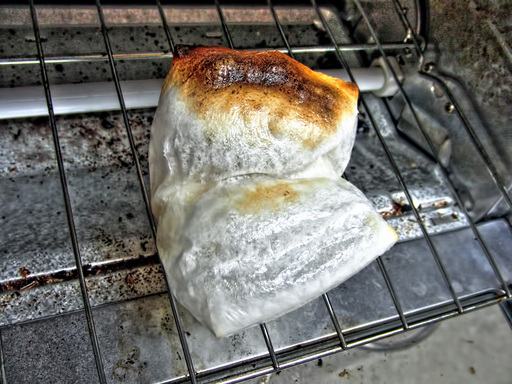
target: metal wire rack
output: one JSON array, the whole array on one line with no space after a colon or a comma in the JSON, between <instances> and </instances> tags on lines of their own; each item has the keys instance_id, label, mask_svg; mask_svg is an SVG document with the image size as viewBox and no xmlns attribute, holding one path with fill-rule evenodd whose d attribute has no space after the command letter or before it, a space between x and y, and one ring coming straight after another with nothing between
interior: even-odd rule
<instances>
[{"instance_id":1,"label":"metal wire rack","mask_svg":"<svg viewBox=\"0 0 512 384\"><path fill-rule=\"evenodd\" d=\"M321 6L314 0L306 8L311 21L327 40L308 46L297 46L292 31L280 17L283 7L275 6L271 0L247 13L251 18L263 9L279 40L274 47L238 46L233 32L236 27L229 17L231 8L216 2L203 8L216 15L223 36L214 35L231 48L278 49L301 61L307 61L309 55L331 55L330 65L342 68L350 81L359 82L355 72L365 64L357 59L357 52L381 56L384 67L398 88L397 98L406 106L426 145L425 153L413 152L414 166L434 169L446 199L441 204L436 200L430 208L451 205L449 216L457 217L457 225L443 227L438 231L427 223L425 207L416 189L417 181L409 169L405 169L400 136L389 132L397 130L398 120L389 117L389 99L383 101L369 94L362 94L359 104L369 136L358 137L358 142L369 140L375 145L397 187L402 204L387 216L392 224L400 225L400 215L406 212L414 232L388 254L381 257L361 275L299 311L226 340L216 340L205 333L175 301L163 273L154 244L156 228L151 211L147 183L147 161L140 142L148 139L136 117L153 112L133 112L128 106L120 66L153 61L169 63L176 42L175 31L168 19L173 6L156 3L148 9L159 17L167 46L152 52L142 40L143 52L115 52L104 6L97 0L95 10L102 43L97 53L58 54L50 56L44 52L54 38L39 23L41 8L31 1L23 9L30 17L35 49L32 56L0 58L0 68L40 68L40 87L44 92L48 120L28 120L21 129L31 129L40 124L49 124L49 129L40 132L52 136L57 173L61 191L49 187L46 193L37 188L31 192L56 196L63 206L67 228L64 235L71 245L66 251L74 257L74 265L66 263L55 268L18 269L20 276L2 275L2 324L0 328L0 360L3 383L20 382L16 368L27 366L27 360L40 358L27 345L34 340L21 337L22 353L15 351L13 336L23 330L46 348L50 343L68 343L72 360L42 370L43 374L51 374L50 368L62 371L60 379L75 381L73 367L82 381L116 382L125 380L137 365L138 374L149 371L144 367L159 368L160 373L143 378L167 383L238 382L369 343L510 299L512 237L509 223L501 218L478 224L473 217L434 141L390 58L407 52L416 66L416 71L442 89L465 133L509 209L512 205L506 182L456 96L442 77L436 75L425 59L423 41L399 0L389 0L406 38L399 42L382 42L372 23L366 3L354 0L353 9L368 32L371 42L359 43L340 39L335 22L338 16L331 6ZM50 66L75 63L100 63L109 66L104 76L110 78L114 87L120 113L116 127L125 129L121 142L129 149L119 161L128 163L128 172L137 179L129 185L139 188L139 197L131 204L141 207L136 215L149 251L136 257L125 257L122 250L112 258L96 260L87 255L88 249L81 245L81 225L86 226L84 216L74 213L84 208L77 204L80 174L73 166L72 143L89 140L83 135L71 141L69 133L87 113L74 118L75 126L55 113ZM418 292L421 282L408 275L413 266L429 277L420 301ZM30 295L53 297L53 291L67 298L65 303L42 304ZM159 276L144 289L133 293L136 278L152 275ZM3 234L4 259L17 258L17 249L9 250L9 234ZM1 183L7 185L26 161L15 163ZM348 169L346 177L357 184L362 183L360 173ZM39 332L64 335L68 341L48 340ZM466 270L458 271L461 262L475 266L465 278ZM100 117L94 129L113 128ZM101 293L119 290L123 293L101 300ZM412 256L419 248L427 267ZM24 307L31 299L45 309ZM158 328L148 312L158 311ZM15 205L5 193L4 207ZM109 335L109 327L119 327L114 336ZM486 282L476 286L464 279ZM462 243L472 239L470 251ZM87 146L86 151L105 150ZM136 195L131 188L127 200ZM11 210L1 220L8 221ZM114 288L120 280L124 288ZM123 324L131 329L123 334ZM121 167L112 172L126 173ZM115 348L110 345L111 337L115 339ZM60 291L59 285L71 287ZM402 266L408 273L399 274Z\"/></svg>"}]
</instances>

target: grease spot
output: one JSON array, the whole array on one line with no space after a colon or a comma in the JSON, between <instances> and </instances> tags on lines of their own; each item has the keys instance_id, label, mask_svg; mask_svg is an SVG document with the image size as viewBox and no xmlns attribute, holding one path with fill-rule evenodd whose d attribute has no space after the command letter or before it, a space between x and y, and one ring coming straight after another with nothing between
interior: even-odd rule
<instances>
[{"instance_id":1,"label":"grease spot","mask_svg":"<svg viewBox=\"0 0 512 384\"><path fill-rule=\"evenodd\" d=\"M128 349L123 357L121 358L114 364L112 372L113 377L120 381L126 381L133 374L138 375L141 371L145 370L147 366L147 362L140 362L140 350L137 346L133 346Z\"/></svg>"}]
</instances>

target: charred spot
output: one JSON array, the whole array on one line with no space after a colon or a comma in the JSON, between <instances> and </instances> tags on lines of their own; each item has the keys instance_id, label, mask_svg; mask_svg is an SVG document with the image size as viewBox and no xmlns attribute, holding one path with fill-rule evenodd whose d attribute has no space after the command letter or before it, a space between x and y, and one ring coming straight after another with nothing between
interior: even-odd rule
<instances>
[{"instance_id":1,"label":"charred spot","mask_svg":"<svg viewBox=\"0 0 512 384\"><path fill-rule=\"evenodd\" d=\"M322 120L321 130L331 131L335 129L340 111L350 110L358 92L357 86L317 74L286 55L278 51L260 52L237 51L222 47L204 47L176 46L175 55L167 82L170 85L179 86L185 84L186 97L193 102L195 108L202 109L209 103L209 99L226 91L226 95L236 95L241 92L248 96L254 95L253 100L247 99L245 105L252 110L258 110L256 101L264 95L278 97L296 107L304 108ZM317 143L319 136L311 142Z\"/></svg>"},{"instance_id":2,"label":"charred spot","mask_svg":"<svg viewBox=\"0 0 512 384\"><path fill-rule=\"evenodd\" d=\"M183 45L179 45L181 44L175 46L175 48L174 57L179 58L185 57L188 56L192 47L191 46Z\"/></svg>"}]
</instances>

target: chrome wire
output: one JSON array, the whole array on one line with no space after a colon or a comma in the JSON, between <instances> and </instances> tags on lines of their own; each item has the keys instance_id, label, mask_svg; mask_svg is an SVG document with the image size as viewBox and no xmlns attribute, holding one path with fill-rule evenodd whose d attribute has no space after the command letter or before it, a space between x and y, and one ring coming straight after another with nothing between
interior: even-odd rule
<instances>
[{"instance_id":1,"label":"chrome wire","mask_svg":"<svg viewBox=\"0 0 512 384\"><path fill-rule=\"evenodd\" d=\"M503 298L500 291L492 298L473 300L457 297L447 272L423 223L400 171L367 105L365 98L361 96L361 102L366 111L420 227L431 252L453 298L453 304L451 301L433 309L429 308L411 313L404 313L382 258L376 259L399 316L382 322L382 328L378 328L376 323L374 332L342 330L334 311L328 293L322 296L336 332L318 342L318 351L294 359L286 359L285 351L275 352L266 324L260 326L269 354L273 366L223 381L233 383L282 369L381 339L408 329L412 329L458 315L464 312L499 302ZM156 238L156 228L149 203L148 191L145 185L116 67L115 61L121 59L135 60L172 58L172 53L124 54L113 54L100 1L96 1L106 48L108 56L96 55L66 56L45 58L39 32L36 11L32 0L29 1L38 52L38 58L14 59L1 59L0 65L11 65L36 64L40 65L61 182L75 260L78 273L87 322L100 382L106 382L105 375L84 276L59 141L47 72L45 64L54 63L96 61L109 61L141 189L154 239ZM382 44L377 38L375 44L337 44L333 34L315 0L312 3L333 44L328 46L306 47L291 47L285 34L271 0L266 0L285 46L276 50L289 54L293 58L294 54L312 52L334 52L354 82L351 71L343 57L342 52L360 51L379 51L387 61L385 51L408 48L415 48L422 59L421 48L406 16L402 14L401 20L405 27L412 31L412 43ZM501 177L474 131L445 83L428 73L422 72L425 76L430 76L443 86L473 142L492 174L505 199L512 208L511 201ZM201 372L198 376L194 368L175 302L165 274L165 281L173 314L188 368L189 376L172 379L167 383L184 382L188 380L195 384L199 378L207 378L208 370ZM461 203L460 198L457 202L466 216L498 278L504 286L506 294L510 298L510 293L493 258L480 236L478 230ZM171 51L174 51L174 43L160 0L155 0ZM220 4L215 0L215 4L229 47L234 48L233 41ZM0 361L4 383L6 382L4 359L0 333ZM375 34L359 2L354 0L368 25L371 33ZM400 91L416 119L416 113L401 86ZM323 342L336 341L337 345L322 348ZM418 121L417 121L429 145L432 145ZM398 10L402 9L398 0L393 0ZM252 51L267 51L271 49L255 49ZM453 190L456 200L458 195ZM456 309L452 309L455 302ZM396 74L392 73L396 80Z\"/></svg>"},{"instance_id":2,"label":"chrome wire","mask_svg":"<svg viewBox=\"0 0 512 384\"><path fill-rule=\"evenodd\" d=\"M267 327L265 323L261 323L260 326L266 345L270 355L273 367L276 371L280 369L279 363L274 349L270 337Z\"/></svg>"},{"instance_id":3,"label":"chrome wire","mask_svg":"<svg viewBox=\"0 0 512 384\"><path fill-rule=\"evenodd\" d=\"M462 313L463 309L442 261L422 220L418 210L415 206L411 194L389 148L374 119L364 97L361 97L361 101L367 113L371 123L376 133L397 178L418 223L430 250L442 275L446 285L450 292L458 311ZM323 15L317 5L315 0L311 0L311 2L328 33L332 42L336 45L335 39L333 34ZM337 50L337 56L343 66L347 71L353 82L355 80L348 65L344 59L341 52ZM391 284L391 280L387 281Z\"/></svg>"},{"instance_id":4,"label":"chrome wire","mask_svg":"<svg viewBox=\"0 0 512 384\"><path fill-rule=\"evenodd\" d=\"M399 315L402 325L405 330L409 329L409 326L402 308L397 296L397 295L383 261L382 256L377 258L377 262L382 275L384 279L390 293L392 300L397 311Z\"/></svg>"},{"instance_id":5,"label":"chrome wire","mask_svg":"<svg viewBox=\"0 0 512 384\"><path fill-rule=\"evenodd\" d=\"M379 47L379 51L384 59L387 66L397 84L400 93L412 114L414 119L430 149L435 160L459 208L465 216L473 233L486 256L493 269L495 274L503 288L508 298L512 298L509 288L504 280L501 272L487 246L483 240L480 233L457 192L447 170L440 161L435 147L432 141L422 125L412 104L408 96L404 90L392 66L391 66L387 55L380 45L380 43L367 15L361 5L360 0L353 0L356 6L360 12L367 26L370 33Z\"/></svg>"},{"instance_id":6,"label":"chrome wire","mask_svg":"<svg viewBox=\"0 0 512 384\"><path fill-rule=\"evenodd\" d=\"M414 215L419 225L425 240L443 277L445 283L459 312L462 313L463 309L442 261L439 256L430 236L424 225L420 215L415 205L409 190L389 148L368 106L364 97L361 97L360 99L381 144L384 150L397 179L404 193ZM315 0L310 1L328 34L333 44L337 45L333 34ZM396 306L398 302L398 298L394 290L390 279L385 276L386 284L392 293L392 297L394 301L397 310L401 317L405 322L405 318L401 309L400 305ZM352 81L355 82L352 72L342 54L340 50L336 50L337 57L343 67L347 72ZM385 272L385 269L380 270ZM404 327L407 323L406 321Z\"/></svg>"},{"instance_id":7,"label":"chrome wire","mask_svg":"<svg viewBox=\"0 0 512 384\"><path fill-rule=\"evenodd\" d=\"M174 53L175 44L171 34L170 31L163 8L162 8L160 0L156 0L156 2L164 30L170 47L170 51Z\"/></svg>"},{"instance_id":8,"label":"chrome wire","mask_svg":"<svg viewBox=\"0 0 512 384\"><path fill-rule=\"evenodd\" d=\"M85 62L108 61L108 56L96 54L94 55L83 55L57 56L45 58L44 62L47 64L66 63ZM148 60L169 59L173 57L172 52L166 53L127 53L113 54L114 60ZM336 52L336 47L328 45L321 45L319 46L307 46L290 48L294 54L301 53L319 53ZM378 50L377 44L344 44L338 46L339 50L344 52L363 51L373 51ZM30 57L26 58L4 58L0 59L0 66L5 65L36 65L40 63L37 58ZM382 45L385 50L399 50L407 48L412 49L415 45L404 43L390 43ZM247 51L259 52L272 51L279 51L285 53L289 52L286 47L279 47L277 48L248 48ZM172 38L171 41L174 45Z\"/></svg>"},{"instance_id":9,"label":"chrome wire","mask_svg":"<svg viewBox=\"0 0 512 384\"><path fill-rule=\"evenodd\" d=\"M79 248L78 244L78 240L68 187L59 138L57 126L54 114L51 92L46 66L44 62L44 52L40 35L40 30L36 11L33 0L30 0L29 4L41 72L42 82L44 88L49 117L59 174L61 184L72 248L76 266L88 329L90 337L99 380L103 384L107 382L103 365L99 343L96 331L89 297Z\"/></svg>"},{"instance_id":10,"label":"chrome wire","mask_svg":"<svg viewBox=\"0 0 512 384\"><path fill-rule=\"evenodd\" d=\"M335 328L337 334L340 341L341 348L344 350L347 349L347 345L343 332L336 315L333 309L333 307L329 297L327 293L322 295L323 299L332 322Z\"/></svg>"},{"instance_id":11,"label":"chrome wire","mask_svg":"<svg viewBox=\"0 0 512 384\"><path fill-rule=\"evenodd\" d=\"M100 0L96 0L96 4L102 32L112 74L122 112L124 123L129 141L134 163L136 168L139 182L146 209L147 216L150 224L154 241L156 247L156 224L151 209L148 193L143 176L138 154L129 119L113 55L107 28ZM166 274L164 272L164 276L170 304L176 326L176 328L181 344L189 374L190 380L193 384L197 383L196 374L191 356L178 312L174 297L170 288Z\"/></svg>"}]
</instances>

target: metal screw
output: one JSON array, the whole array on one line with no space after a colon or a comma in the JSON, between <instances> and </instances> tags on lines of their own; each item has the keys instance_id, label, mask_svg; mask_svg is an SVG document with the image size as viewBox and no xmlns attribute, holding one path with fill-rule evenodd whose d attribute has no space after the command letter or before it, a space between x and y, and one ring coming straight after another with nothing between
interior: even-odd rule
<instances>
[{"instance_id":1,"label":"metal screw","mask_svg":"<svg viewBox=\"0 0 512 384\"><path fill-rule=\"evenodd\" d=\"M445 107L445 111L450 114L454 112L455 110L455 108L453 104L451 103L446 103L444 109Z\"/></svg>"},{"instance_id":2,"label":"metal screw","mask_svg":"<svg viewBox=\"0 0 512 384\"><path fill-rule=\"evenodd\" d=\"M413 41L413 31L410 29L408 29L407 32L405 39L404 38L404 43L408 43L412 41Z\"/></svg>"},{"instance_id":3,"label":"metal screw","mask_svg":"<svg viewBox=\"0 0 512 384\"><path fill-rule=\"evenodd\" d=\"M434 70L435 66L435 64L433 63L428 63L424 65L424 71L426 72L430 72Z\"/></svg>"},{"instance_id":4,"label":"metal screw","mask_svg":"<svg viewBox=\"0 0 512 384\"><path fill-rule=\"evenodd\" d=\"M438 98L441 98L444 94L443 90L438 84L434 83L433 83L431 87L431 90L434 95Z\"/></svg>"}]
</instances>

